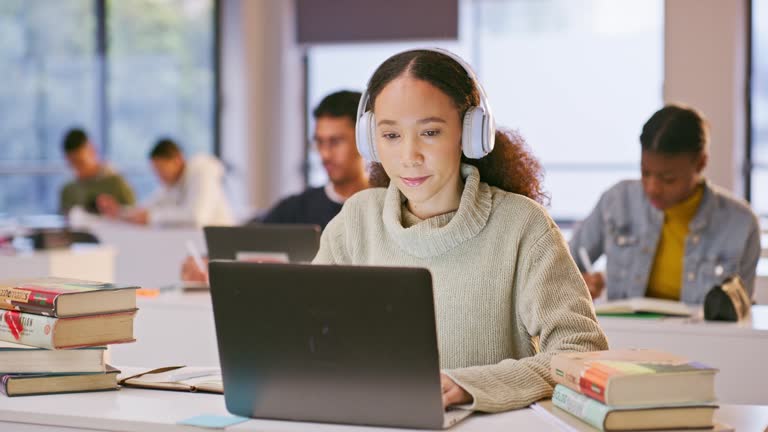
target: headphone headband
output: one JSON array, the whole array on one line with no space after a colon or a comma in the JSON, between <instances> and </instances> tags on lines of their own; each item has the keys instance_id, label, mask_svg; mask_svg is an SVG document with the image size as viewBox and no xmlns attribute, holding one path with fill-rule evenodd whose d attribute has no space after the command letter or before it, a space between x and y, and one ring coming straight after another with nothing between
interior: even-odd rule
<instances>
[{"instance_id":1,"label":"headphone headband","mask_svg":"<svg viewBox=\"0 0 768 432\"><path fill-rule=\"evenodd\" d=\"M490 105L489 106L487 95L474 70L466 61L454 53L445 49L434 47L436 48L427 48L422 50L436 52L448 56L459 64L466 72L478 90L480 98L480 103L489 119L493 121L494 117L493 117Z\"/></svg>"}]
</instances>

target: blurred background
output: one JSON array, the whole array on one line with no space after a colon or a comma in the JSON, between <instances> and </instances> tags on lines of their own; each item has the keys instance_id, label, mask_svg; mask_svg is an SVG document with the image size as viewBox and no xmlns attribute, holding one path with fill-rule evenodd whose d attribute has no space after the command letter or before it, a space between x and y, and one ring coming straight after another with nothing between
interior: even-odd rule
<instances>
[{"instance_id":1,"label":"blurred background","mask_svg":"<svg viewBox=\"0 0 768 432\"><path fill-rule=\"evenodd\" d=\"M709 178L748 200L759 214L768 217L768 0L424 0L418 1L314 0L2 0L0 10L0 214L13 216L56 213L59 189L70 176L60 147L64 132L73 126L85 128L105 159L126 177L143 200L157 185L146 156L158 136L174 136L189 154L203 152L218 155L228 167L227 188L242 215L267 208L281 196L325 183L324 172L310 142L311 110L328 92L341 89L362 90L374 68L392 53L416 46L441 46L459 53L473 65L488 94L499 126L519 130L545 168L545 186L551 198L550 211L555 220L566 222L583 219L605 189L620 179L639 177L639 135L643 122L665 102L683 102L699 108L711 121L712 143Z\"/></svg>"}]
</instances>

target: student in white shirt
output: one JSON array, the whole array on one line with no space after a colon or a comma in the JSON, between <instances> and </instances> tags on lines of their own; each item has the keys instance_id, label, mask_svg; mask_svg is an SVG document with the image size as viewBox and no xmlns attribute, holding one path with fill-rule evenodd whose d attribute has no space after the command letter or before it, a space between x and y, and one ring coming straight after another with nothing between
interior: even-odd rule
<instances>
[{"instance_id":1,"label":"student in white shirt","mask_svg":"<svg viewBox=\"0 0 768 432\"><path fill-rule=\"evenodd\" d=\"M147 224L157 226L184 226L231 225L234 221L229 203L222 186L224 171L222 163L216 158L206 155L197 155L187 159L178 145L170 139L161 139L150 152L150 157L154 171L163 184L141 208L124 209L108 198L100 198L98 204L102 214L137 224Z\"/></svg>"}]
</instances>

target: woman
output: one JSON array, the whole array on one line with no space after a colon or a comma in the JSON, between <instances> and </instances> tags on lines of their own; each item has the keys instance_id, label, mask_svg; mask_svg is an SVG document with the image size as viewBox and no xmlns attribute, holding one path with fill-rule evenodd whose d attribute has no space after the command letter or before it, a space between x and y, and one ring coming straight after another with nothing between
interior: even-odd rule
<instances>
[{"instance_id":1,"label":"woman","mask_svg":"<svg viewBox=\"0 0 768 432\"><path fill-rule=\"evenodd\" d=\"M681 301L692 304L701 304L710 289L732 275L740 276L749 295L753 295L756 267L760 254L760 233L757 218L747 204L705 180L702 173L707 163L708 125L702 115L694 109L678 105L668 105L655 113L645 124L640 135L642 179L620 182L604 193L594 210L575 231L570 246L574 257L585 255L585 260L593 261L605 253L607 260L607 298L612 299L647 296ZM601 273L583 273L592 296L598 297L606 284Z\"/></svg>"},{"instance_id":2,"label":"woman","mask_svg":"<svg viewBox=\"0 0 768 432\"><path fill-rule=\"evenodd\" d=\"M447 52L420 50L401 53L387 59L376 71L369 82L365 115L358 122L358 149L381 162L372 164L371 183L374 188L360 192L346 202L340 214L327 225L315 263L428 267L433 276L436 314L441 360L444 405L470 404L473 410L494 412L523 407L552 394L549 360L557 352L607 349L607 342L596 322L588 292L556 225L533 199L542 199L536 161L524 151L519 138L495 132L488 107L484 100L487 124L482 125L481 90L470 69ZM462 145L466 154L477 157L494 147L488 156L475 161L462 156Z\"/></svg>"}]
</instances>

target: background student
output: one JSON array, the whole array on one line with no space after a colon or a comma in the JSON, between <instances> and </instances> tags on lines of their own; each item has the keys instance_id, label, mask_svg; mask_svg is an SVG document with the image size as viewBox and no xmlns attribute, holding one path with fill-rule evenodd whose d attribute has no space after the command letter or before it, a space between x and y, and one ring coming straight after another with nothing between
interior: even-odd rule
<instances>
[{"instance_id":1,"label":"background student","mask_svg":"<svg viewBox=\"0 0 768 432\"><path fill-rule=\"evenodd\" d=\"M324 187L310 188L299 194L291 196L280 201L262 218L253 219L250 223L307 224L319 225L322 229L340 211L345 200L357 192L368 187L368 181L363 159L357 151L355 137L355 127L357 108L361 96L360 92L340 91L327 95L313 111L315 122L313 140L329 179ZM208 276L205 270L208 261L203 257L203 268L191 257L187 257L182 265L181 276L182 281L206 282Z\"/></svg>"},{"instance_id":2,"label":"background student","mask_svg":"<svg viewBox=\"0 0 768 432\"><path fill-rule=\"evenodd\" d=\"M494 131L493 120L484 94L467 66L443 52L418 50L397 54L380 65L369 81L366 114L358 120L358 147L367 159L379 162L371 166L371 188L354 195L324 230L315 264L354 264L427 267L432 272L441 366L444 405L470 404L472 409L491 412L523 407L553 393L549 365L552 354L562 351L586 351L607 349L607 341L596 322L589 295L557 226L534 199L541 199L538 163L526 152L519 137Z\"/></svg>"},{"instance_id":3,"label":"background student","mask_svg":"<svg viewBox=\"0 0 768 432\"><path fill-rule=\"evenodd\" d=\"M276 205L261 219L254 222L277 223L315 224L324 228L327 224L340 210L345 200L357 192L369 186L364 163L356 148L355 137L355 127L357 106L361 96L359 92L340 91L327 95L313 111L315 126L313 137L314 144L328 177L328 182L325 186L307 189L302 193L285 198Z\"/></svg>"},{"instance_id":4,"label":"background student","mask_svg":"<svg viewBox=\"0 0 768 432\"><path fill-rule=\"evenodd\" d=\"M232 225L234 221L230 205L223 188L224 167L219 160L211 156L201 154L186 159L179 145L169 139L160 139L151 151L149 156L154 170L162 185L141 208L124 208L108 196L100 196L98 202L100 212L108 216L137 224L148 224L160 226L183 226Z\"/></svg>"},{"instance_id":5,"label":"background student","mask_svg":"<svg viewBox=\"0 0 768 432\"><path fill-rule=\"evenodd\" d=\"M748 204L706 180L701 173L707 165L708 124L702 115L693 108L677 105L668 105L653 114L643 127L640 135L642 180L622 181L604 193L592 212L576 229L570 243L571 252L575 258L585 254L591 262L605 254L607 258L606 277L599 273L586 273L587 267L577 258L578 263L593 297L598 297L606 287L608 300L644 296L678 300L694 304L703 303L706 293L730 275L740 275L750 296L754 290L756 266L760 255L760 233L757 218Z\"/></svg>"},{"instance_id":6,"label":"background student","mask_svg":"<svg viewBox=\"0 0 768 432\"><path fill-rule=\"evenodd\" d=\"M111 169L108 165L101 161L94 146L84 131L80 129L71 129L66 134L63 141L63 150L68 163L76 178L68 183L61 189L59 209L60 213L67 214L72 207L79 206L90 212L98 211L96 202L99 195L110 196L112 200L120 205L133 205L135 201L135 194L123 177Z\"/></svg>"}]
</instances>

